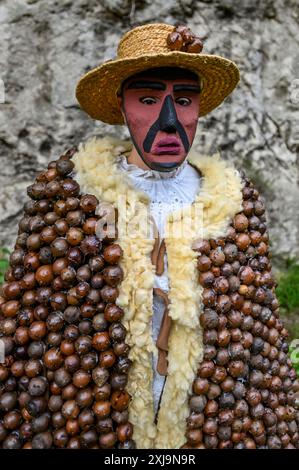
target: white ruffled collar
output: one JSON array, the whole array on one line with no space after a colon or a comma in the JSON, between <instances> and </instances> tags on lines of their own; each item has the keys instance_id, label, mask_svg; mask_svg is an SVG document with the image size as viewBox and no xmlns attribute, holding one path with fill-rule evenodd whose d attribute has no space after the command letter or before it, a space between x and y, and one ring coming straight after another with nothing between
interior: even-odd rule
<instances>
[{"instance_id":1,"label":"white ruffled collar","mask_svg":"<svg viewBox=\"0 0 299 470\"><path fill-rule=\"evenodd\" d=\"M180 166L171 171L167 172L160 172L156 170L149 169L145 170L132 163L128 163L126 154L121 154L116 157L117 163L120 169L124 170L129 174L134 177L141 177L152 181L156 181L168 179L173 178L177 179L182 174L182 170L188 165L187 157Z\"/></svg>"}]
</instances>

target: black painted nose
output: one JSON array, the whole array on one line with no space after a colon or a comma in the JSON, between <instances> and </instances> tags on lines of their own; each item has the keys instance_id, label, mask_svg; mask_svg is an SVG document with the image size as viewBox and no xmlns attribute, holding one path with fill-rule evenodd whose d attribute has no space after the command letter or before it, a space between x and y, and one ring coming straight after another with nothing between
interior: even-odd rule
<instances>
[{"instance_id":1,"label":"black painted nose","mask_svg":"<svg viewBox=\"0 0 299 470\"><path fill-rule=\"evenodd\" d=\"M167 95L165 99L159 116L159 126L160 130L169 133L173 133L177 131L177 116L174 104L171 95Z\"/></svg>"}]
</instances>

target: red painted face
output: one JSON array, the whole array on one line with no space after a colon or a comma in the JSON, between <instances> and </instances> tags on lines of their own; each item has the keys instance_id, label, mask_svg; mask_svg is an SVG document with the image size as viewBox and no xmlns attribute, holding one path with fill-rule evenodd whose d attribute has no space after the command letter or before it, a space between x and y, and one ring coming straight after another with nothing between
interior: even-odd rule
<instances>
[{"instance_id":1,"label":"red painted face","mask_svg":"<svg viewBox=\"0 0 299 470\"><path fill-rule=\"evenodd\" d=\"M198 80L191 78L162 79L145 74L126 80L123 88L122 103L122 108L134 145L140 156L147 166L158 171L169 171L179 166L186 157L194 139L197 126L199 107L199 87Z\"/></svg>"}]
</instances>

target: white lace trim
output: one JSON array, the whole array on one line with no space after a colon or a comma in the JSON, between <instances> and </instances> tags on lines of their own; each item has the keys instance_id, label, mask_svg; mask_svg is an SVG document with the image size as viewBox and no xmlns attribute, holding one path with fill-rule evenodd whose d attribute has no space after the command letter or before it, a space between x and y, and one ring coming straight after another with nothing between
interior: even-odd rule
<instances>
[{"instance_id":1,"label":"white lace trim","mask_svg":"<svg viewBox=\"0 0 299 470\"><path fill-rule=\"evenodd\" d=\"M176 178L180 175L182 171L188 163L187 159L184 160L182 164L173 170L166 172L150 169L143 169L132 163L128 163L126 155L119 155L115 158L117 162L122 169L126 170L126 172L135 176L141 176L146 179L150 179L153 182L161 180L161 179Z\"/></svg>"},{"instance_id":2,"label":"white lace trim","mask_svg":"<svg viewBox=\"0 0 299 470\"><path fill-rule=\"evenodd\" d=\"M166 216L171 212L191 204L194 200L200 186L201 179L197 170L191 166L186 158L181 166L169 173L159 172L155 170L146 170L139 168L136 164L127 164L127 159L125 155L119 155L117 158L117 164L121 170L126 172L136 188L141 190L147 194L151 200L150 207L150 211L156 222L161 238L164 236L164 229Z\"/></svg>"}]
</instances>

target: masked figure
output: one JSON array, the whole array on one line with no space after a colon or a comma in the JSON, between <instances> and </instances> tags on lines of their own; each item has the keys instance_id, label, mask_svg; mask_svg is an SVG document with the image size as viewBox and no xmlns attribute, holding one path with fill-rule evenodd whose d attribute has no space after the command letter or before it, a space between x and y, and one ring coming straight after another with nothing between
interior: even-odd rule
<instances>
[{"instance_id":1,"label":"masked figure","mask_svg":"<svg viewBox=\"0 0 299 470\"><path fill-rule=\"evenodd\" d=\"M244 174L216 155L207 157L199 155L191 149L199 118L219 106L238 84L239 72L234 62L218 56L203 54L201 41L187 27L162 24L149 24L131 29L119 42L117 59L105 63L83 76L77 86L76 95L81 106L92 118L111 124L127 124L131 138L130 142L109 138L94 138L67 152L49 166L28 189L29 197L3 289L1 330L7 353L0 377L2 381L0 439L4 448L90 447L95 448L298 448L298 410L299 383L288 355L287 332L279 318L279 309L271 267L264 205L257 190Z\"/></svg>"}]
</instances>

